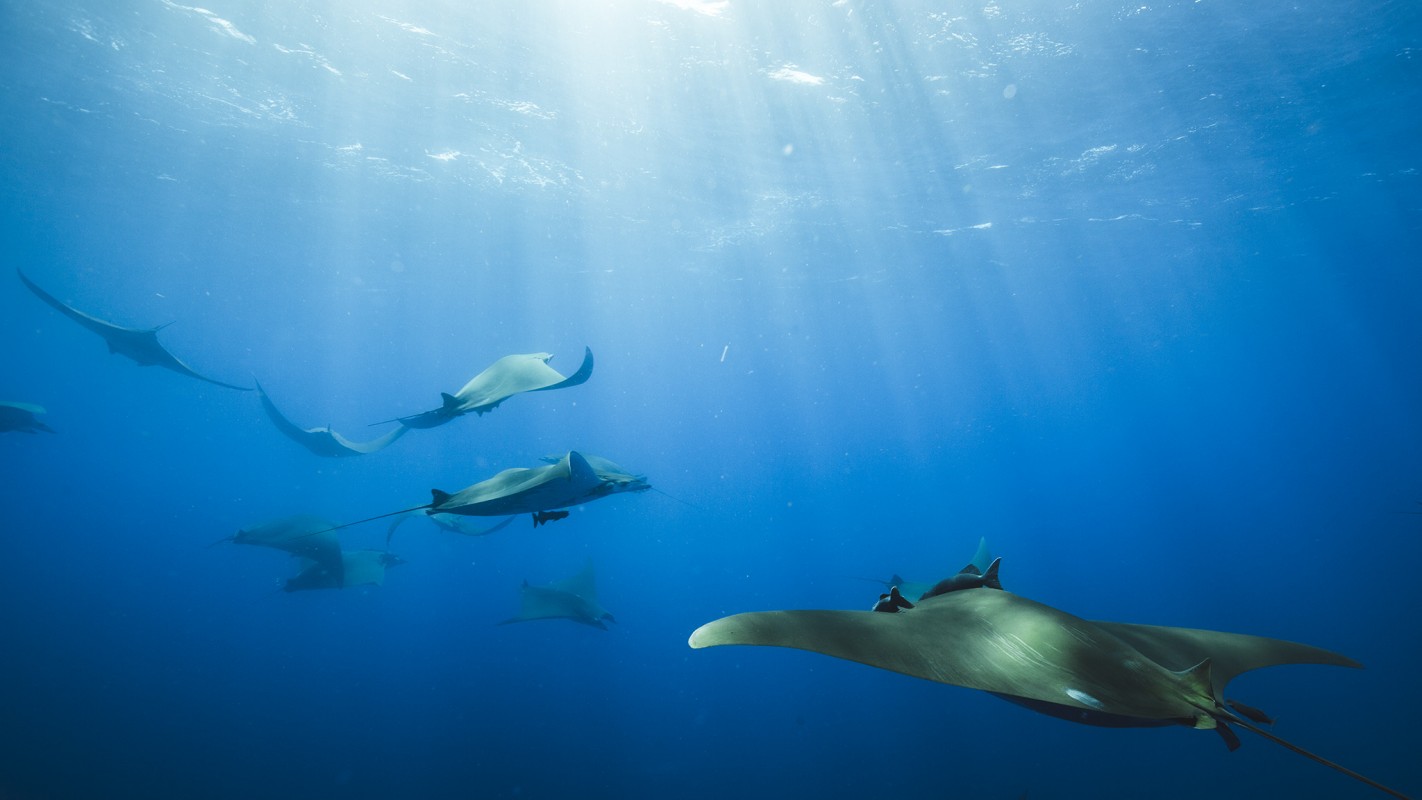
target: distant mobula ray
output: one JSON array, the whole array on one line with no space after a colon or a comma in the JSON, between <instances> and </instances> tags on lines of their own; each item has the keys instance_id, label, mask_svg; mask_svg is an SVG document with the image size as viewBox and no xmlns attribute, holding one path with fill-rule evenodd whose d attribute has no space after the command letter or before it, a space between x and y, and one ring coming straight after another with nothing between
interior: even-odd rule
<instances>
[{"instance_id":1,"label":"distant mobula ray","mask_svg":"<svg viewBox=\"0 0 1422 800\"><path fill-rule=\"evenodd\" d=\"M553 357L550 353L521 354L502 357L472 379L455 394L441 393L443 403L440 408L394 420L409 428L430 428L442 425L458 417L471 412L481 415L492 410L511 396L522 393L551 390L579 385L587 381L592 374L594 361L590 348L585 348L584 358L578 370L569 376L563 376L546 363Z\"/></svg>"},{"instance_id":2,"label":"distant mobula ray","mask_svg":"<svg viewBox=\"0 0 1422 800\"><path fill-rule=\"evenodd\" d=\"M318 456L331 457L348 457L374 453L394 442L410 429L402 425L376 439L365 442L353 442L328 427L322 428L302 428L289 420L274 404L258 381L256 389L265 412L280 432Z\"/></svg>"},{"instance_id":3,"label":"distant mobula ray","mask_svg":"<svg viewBox=\"0 0 1422 800\"><path fill-rule=\"evenodd\" d=\"M174 356L158 342L156 334L170 323L155 328L139 329L122 327L97 318L75 309L61 302L28 279L23 273L17 270L20 280L39 298L63 314L104 339L110 352L125 356L142 366L158 366L217 385L242 391L250 391L251 387L238 386L213 379L200 374Z\"/></svg>"},{"instance_id":4,"label":"distant mobula ray","mask_svg":"<svg viewBox=\"0 0 1422 800\"><path fill-rule=\"evenodd\" d=\"M226 542L263 546L284 551L302 559L304 565L299 574L285 581L285 591L348 587L382 584L386 567L405 563L403 559L387 551L369 550L343 551L330 521L311 515L294 515L258 524L239 530L235 535L216 541L214 545Z\"/></svg>"},{"instance_id":5,"label":"distant mobula ray","mask_svg":"<svg viewBox=\"0 0 1422 800\"><path fill-rule=\"evenodd\" d=\"M1246 671L1283 664L1361 665L1345 656L1303 644L1255 636L1184 628L1088 621L1005 591L978 588L946 591L886 614L872 611L800 610L739 613L699 627L688 640L692 648L732 645L776 646L807 650L929 680L986 691L1039 712L1076 722L1113 727L1150 727L1177 724L1218 731L1232 751L1240 744L1230 725L1242 727L1398 798L1405 795L1282 739L1252 724L1264 715L1254 709L1237 714L1227 708L1221 692L1234 677Z\"/></svg>"},{"instance_id":6,"label":"distant mobula ray","mask_svg":"<svg viewBox=\"0 0 1422 800\"><path fill-rule=\"evenodd\" d=\"M237 544L256 545L280 550L302 558L311 564L320 565L322 571L332 576L335 581L343 580L344 564L339 540L330 521L316 516L301 514L272 520L241 529L235 535L218 540L214 545L229 541Z\"/></svg>"},{"instance_id":7,"label":"distant mobula ray","mask_svg":"<svg viewBox=\"0 0 1422 800\"><path fill-rule=\"evenodd\" d=\"M340 570L334 570L325 562L309 561L304 569L297 575L286 580L283 587L286 592L321 589L337 589L371 585L383 585L386 568L406 563L404 559L386 550L367 550L342 551Z\"/></svg>"},{"instance_id":8,"label":"distant mobula ray","mask_svg":"<svg viewBox=\"0 0 1422 800\"><path fill-rule=\"evenodd\" d=\"M241 529L234 535L219 540L212 545L226 542L267 547L282 550L291 554L338 567L339 563L340 543L334 532L336 526L328 520L313 515L301 514L272 520Z\"/></svg>"},{"instance_id":9,"label":"distant mobula ray","mask_svg":"<svg viewBox=\"0 0 1422 800\"><path fill-rule=\"evenodd\" d=\"M549 619L569 619L579 623L606 630L606 622L616 622L612 615L597 602L593 564L589 561L584 569L570 578L545 586L531 586L526 579L521 586L521 609L518 614L498 624L504 624Z\"/></svg>"},{"instance_id":10,"label":"distant mobula ray","mask_svg":"<svg viewBox=\"0 0 1422 800\"><path fill-rule=\"evenodd\" d=\"M429 514L452 514L464 516L498 516L532 514L579 505L618 493L646 491L651 488L644 477L630 474L608 459L570 451L556 463L530 468L511 468L454 493L432 490L433 503L386 513L329 528L334 530L424 509ZM535 524L553 519L546 516L541 519L535 516Z\"/></svg>"},{"instance_id":11,"label":"distant mobula ray","mask_svg":"<svg viewBox=\"0 0 1422 800\"><path fill-rule=\"evenodd\" d=\"M42 421L38 419L36 415L46 413L42 406L26 403L7 401L0 401L0 432L22 432L26 433L47 432L52 433L56 432Z\"/></svg>"}]
</instances>

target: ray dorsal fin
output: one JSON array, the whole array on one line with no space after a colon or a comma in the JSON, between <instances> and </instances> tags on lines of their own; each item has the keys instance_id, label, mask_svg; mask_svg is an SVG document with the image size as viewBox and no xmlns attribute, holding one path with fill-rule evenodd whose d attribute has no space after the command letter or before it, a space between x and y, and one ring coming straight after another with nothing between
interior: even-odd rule
<instances>
[{"instance_id":1,"label":"ray dorsal fin","mask_svg":"<svg viewBox=\"0 0 1422 800\"><path fill-rule=\"evenodd\" d=\"M432 499L432 506L437 507L445 503L451 498L451 494L438 489L431 489Z\"/></svg>"},{"instance_id":2,"label":"ray dorsal fin","mask_svg":"<svg viewBox=\"0 0 1422 800\"><path fill-rule=\"evenodd\" d=\"M441 393L442 403L442 410L447 411L453 410L461 405L461 401L454 396L447 393Z\"/></svg>"},{"instance_id":3,"label":"ray dorsal fin","mask_svg":"<svg viewBox=\"0 0 1422 800\"><path fill-rule=\"evenodd\" d=\"M1001 559L1000 557L993 560L983 576L983 585L988 588L1001 590L1002 586L999 577L999 572Z\"/></svg>"},{"instance_id":4,"label":"ray dorsal fin","mask_svg":"<svg viewBox=\"0 0 1422 800\"><path fill-rule=\"evenodd\" d=\"M587 482L596 483L601 482L595 471L585 457L577 451L569 451L567 456L569 473L569 478L575 482Z\"/></svg>"}]
</instances>

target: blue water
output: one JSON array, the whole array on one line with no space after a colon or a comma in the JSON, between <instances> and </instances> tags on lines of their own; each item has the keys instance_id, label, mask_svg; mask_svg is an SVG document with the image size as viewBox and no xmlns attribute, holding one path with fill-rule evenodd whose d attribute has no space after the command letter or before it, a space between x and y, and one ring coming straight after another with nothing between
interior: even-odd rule
<instances>
[{"instance_id":1,"label":"blue water","mask_svg":"<svg viewBox=\"0 0 1422 800\"><path fill-rule=\"evenodd\" d=\"M263 386L296 422L371 439L376 421L427 410L501 355L546 351L566 373L590 345L598 366L585 386L521 396L357 459L320 459L278 434L254 397L108 355L100 341L0 274L1 398L43 405L54 434L0 434L4 575L0 588L0 798L878 797L1009 798L1380 798L1382 794L1251 735L1234 754L1208 731L1093 729L1039 716L984 695L795 650L686 647L691 630L726 613L781 608L867 608L890 573L930 581L958 570L985 536L1011 590L1089 618L1232 630L1296 639L1357 657L1367 671L1292 665L1241 676L1229 693L1279 717L1275 732L1405 792L1422 792L1416 683L1422 586L1422 8L1413 2L1083 4L795 2L283 3L72 0L0 8L0 199L6 262L76 308L130 327L165 325L163 343L204 375ZM208 544L248 525L299 512L348 521L408 506L569 448L610 457L662 490L601 499L550 525L464 539L415 519L402 527L384 586L287 594L279 588L298 566L272 549ZM592 559L611 631L561 621L495 626L518 610L518 586L566 578ZM383 547L384 524L343 530L347 547Z\"/></svg>"}]
</instances>

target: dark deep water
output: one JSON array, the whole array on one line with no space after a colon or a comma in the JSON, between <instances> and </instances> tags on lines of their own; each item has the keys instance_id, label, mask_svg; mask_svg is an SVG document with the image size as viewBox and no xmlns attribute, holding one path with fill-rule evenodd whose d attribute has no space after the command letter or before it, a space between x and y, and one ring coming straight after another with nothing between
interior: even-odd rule
<instances>
[{"instance_id":1,"label":"dark deep water","mask_svg":"<svg viewBox=\"0 0 1422 800\"><path fill-rule=\"evenodd\" d=\"M726 613L779 608L868 608L889 573L930 581L959 569L983 535L1002 561L1006 588L1089 618L1222 629L1295 639L1349 654L1367 671L1295 665L1243 675L1229 692L1278 716L1277 733L1407 793L1422 793L1417 678L1422 600L1422 8L1413 2L1084 4L795 2L278 3L73 0L0 7L0 199L9 274L0 275L1 399L40 404L55 434L0 433L4 575L0 595L0 799L521 797L1370 798L1384 795L1253 736L1232 754L1208 731L1093 729L1035 715L987 696L795 650L686 647L692 629ZM257 522L303 512L348 521L392 510L573 448L612 458L665 492L618 495L573 509L570 520L467 539L412 519L391 544L404 560L379 587L282 593L296 564L276 549L207 544ZM368 423L427 410L501 355L547 351L566 373L590 345L598 366L585 386L525 395L356 459L320 459L277 433L255 397L108 355L101 340L41 303L12 275L16 267L66 303L126 326L165 325L161 341L202 374L264 388L294 420L364 440L388 429ZM564 579L592 559L611 631L561 621L495 626L517 610L519 585ZM343 530L346 547L384 547L384 523Z\"/></svg>"}]
</instances>

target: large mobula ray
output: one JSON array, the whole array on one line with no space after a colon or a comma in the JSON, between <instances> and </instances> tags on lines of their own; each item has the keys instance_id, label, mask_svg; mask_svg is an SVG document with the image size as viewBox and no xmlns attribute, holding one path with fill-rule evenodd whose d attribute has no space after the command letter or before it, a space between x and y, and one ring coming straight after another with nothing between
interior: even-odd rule
<instances>
[{"instance_id":1,"label":"large mobula ray","mask_svg":"<svg viewBox=\"0 0 1422 800\"><path fill-rule=\"evenodd\" d=\"M263 407L268 416L280 432L318 456L331 457L349 457L373 453L379 451L404 435L410 429L402 425L376 439L364 442L356 442L348 439L330 428L301 428L286 417L274 404L258 382L256 388Z\"/></svg>"},{"instance_id":2,"label":"large mobula ray","mask_svg":"<svg viewBox=\"0 0 1422 800\"><path fill-rule=\"evenodd\" d=\"M1056 717L1090 724L1143 727L1174 724L1218 729L1232 750L1239 742L1227 726L1236 724L1398 798L1405 795L1285 741L1227 709L1222 693L1226 684L1244 671L1284 664L1318 664L1360 667L1353 659L1312 646L1263 637L1195 629L1089 621L1005 591L979 588L939 593L894 613L836 610L785 610L735 614L703 625L690 635L691 648L731 645L779 646L811 651L938 682L986 691ZM1240 708L1244 717L1257 718Z\"/></svg>"},{"instance_id":3,"label":"large mobula ray","mask_svg":"<svg viewBox=\"0 0 1422 800\"><path fill-rule=\"evenodd\" d=\"M443 403L440 408L394 420L409 428L430 428L445 424L457 417L472 412L481 415L492 410L513 395L527 392L544 391L579 385L587 381L592 374L594 362L590 348L585 348L584 358L577 372L565 377L546 363L553 357L550 353L519 354L502 357L472 379L455 394L441 393Z\"/></svg>"},{"instance_id":4,"label":"large mobula ray","mask_svg":"<svg viewBox=\"0 0 1422 800\"><path fill-rule=\"evenodd\" d=\"M23 273L17 270L20 280L40 299L63 314L106 340L109 351L129 358L142 366L159 366L175 372L221 386L242 391L250 391L251 387L238 386L213 379L200 374L174 356L158 342L156 334L168 325L147 329L125 328L97 318L66 305L29 280Z\"/></svg>"}]
</instances>

